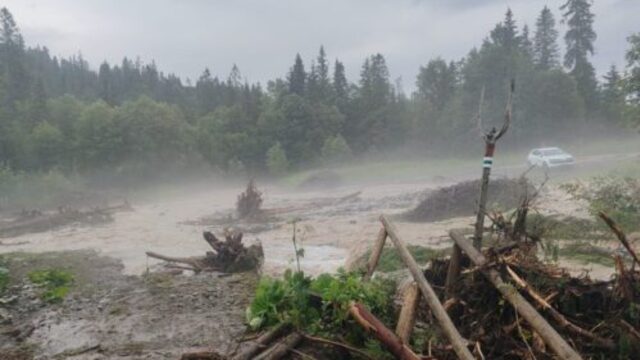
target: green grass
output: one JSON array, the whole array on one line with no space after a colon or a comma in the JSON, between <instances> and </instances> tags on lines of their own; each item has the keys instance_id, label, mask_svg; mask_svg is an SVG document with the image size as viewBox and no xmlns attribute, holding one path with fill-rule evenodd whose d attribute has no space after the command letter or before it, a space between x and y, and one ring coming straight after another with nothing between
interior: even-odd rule
<instances>
[{"instance_id":1,"label":"green grass","mask_svg":"<svg viewBox=\"0 0 640 360\"><path fill-rule=\"evenodd\" d=\"M572 242L560 248L558 254L561 257L573 260L575 260L584 264L598 264L609 267L614 267L614 261L611 256L603 252L596 251L597 249L590 245L586 245L579 242Z\"/></svg>"},{"instance_id":2,"label":"green grass","mask_svg":"<svg viewBox=\"0 0 640 360\"><path fill-rule=\"evenodd\" d=\"M391 272L406 268L406 266L395 247L385 247L379 260L376 270L382 272ZM426 247L414 245L409 245L408 250L418 264L424 264L433 259L446 255L448 250L444 250L434 249ZM372 253L370 249L363 257L364 259L368 259Z\"/></svg>"},{"instance_id":3,"label":"green grass","mask_svg":"<svg viewBox=\"0 0 640 360\"><path fill-rule=\"evenodd\" d=\"M74 280L74 275L67 271L59 269L46 269L42 270L35 270L28 273L27 275L30 281L35 284L40 286L42 289L41 298L46 301L52 303L61 302L70 290L70 287Z\"/></svg>"}]
</instances>

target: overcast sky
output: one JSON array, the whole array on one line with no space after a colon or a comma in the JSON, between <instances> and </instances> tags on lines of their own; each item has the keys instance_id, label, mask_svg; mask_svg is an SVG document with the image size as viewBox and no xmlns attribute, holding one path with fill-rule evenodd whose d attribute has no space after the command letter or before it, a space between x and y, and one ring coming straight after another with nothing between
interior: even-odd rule
<instances>
[{"instance_id":1,"label":"overcast sky","mask_svg":"<svg viewBox=\"0 0 640 360\"><path fill-rule=\"evenodd\" d=\"M251 82L263 82L284 75L292 64L295 54L299 51L307 67L322 43L331 60L338 58L345 63L350 80L355 81L364 57L378 51L386 57L393 78L402 77L405 90L412 91L419 66L438 55L448 60L458 60L479 44L497 22L502 20L507 7L511 7L519 26L526 23L533 29L537 15L544 5L549 5L560 23L559 7L565 1L512 0L246 0L0 0L0 5L8 7L15 17L28 45L46 45L53 55L66 57L81 52L95 70L103 60L119 63L124 56L132 58L139 57L144 62L155 60L160 70L194 80L208 66L214 74L225 77L234 63L238 65L244 77ZM632 32L640 32L640 0L595 0L593 8L596 15L595 28L598 35L593 62L600 75L613 63L624 67L625 38ZM562 38L565 28L559 24Z\"/></svg>"}]
</instances>

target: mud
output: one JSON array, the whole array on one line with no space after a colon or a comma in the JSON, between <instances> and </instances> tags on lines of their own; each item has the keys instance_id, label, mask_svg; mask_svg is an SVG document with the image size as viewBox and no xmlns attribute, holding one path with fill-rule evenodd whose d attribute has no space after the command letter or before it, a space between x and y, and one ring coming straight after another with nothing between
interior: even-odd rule
<instances>
[{"instance_id":1,"label":"mud","mask_svg":"<svg viewBox=\"0 0 640 360\"><path fill-rule=\"evenodd\" d=\"M178 359L181 353L195 347L214 347L223 352L244 329L244 314L257 280L256 274L246 273L223 276L213 273L206 273L195 276L174 275L164 272L151 272L142 276L129 276L122 274L123 267L120 261L100 256L90 250L77 252L46 253L35 256L23 253L2 256L11 274L11 283L3 299L14 299L0 307L4 318L0 327L0 353L32 359L72 358L77 359ZM63 268L74 275L75 280L64 302L51 305L40 300L34 288L26 279L26 271L52 267ZM28 329L26 336L20 334Z\"/></svg>"}]
</instances>

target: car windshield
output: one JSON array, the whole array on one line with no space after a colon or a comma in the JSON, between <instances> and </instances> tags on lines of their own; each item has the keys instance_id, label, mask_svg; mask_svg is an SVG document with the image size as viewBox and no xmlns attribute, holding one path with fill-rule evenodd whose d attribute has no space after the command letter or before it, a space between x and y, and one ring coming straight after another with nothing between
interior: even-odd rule
<instances>
[{"instance_id":1,"label":"car windshield","mask_svg":"<svg viewBox=\"0 0 640 360\"><path fill-rule=\"evenodd\" d=\"M547 149L541 150L542 155L547 156L564 155L565 153L565 152L559 149L555 148L556 149Z\"/></svg>"}]
</instances>

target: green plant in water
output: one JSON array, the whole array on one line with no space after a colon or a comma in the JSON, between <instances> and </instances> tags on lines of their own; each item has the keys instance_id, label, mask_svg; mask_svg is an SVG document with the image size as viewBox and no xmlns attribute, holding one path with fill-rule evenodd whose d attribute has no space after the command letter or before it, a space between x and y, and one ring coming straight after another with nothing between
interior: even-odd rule
<instances>
[{"instance_id":1,"label":"green plant in water","mask_svg":"<svg viewBox=\"0 0 640 360\"><path fill-rule=\"evenodd\" d=\"M43 288L43 292L41 294L41 298L46 301L52 303L61 302L70 290L70 286L74 280L74 275L67 271L58 269L47 269L43 270L37 270L29 272L27 276L31 282Z\"/></svg>"}]
</instances>

